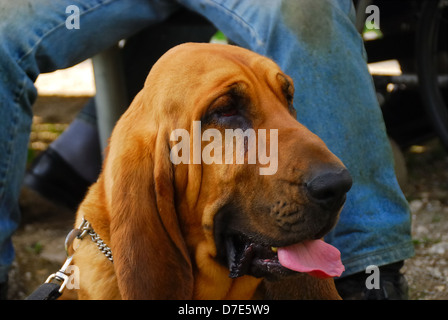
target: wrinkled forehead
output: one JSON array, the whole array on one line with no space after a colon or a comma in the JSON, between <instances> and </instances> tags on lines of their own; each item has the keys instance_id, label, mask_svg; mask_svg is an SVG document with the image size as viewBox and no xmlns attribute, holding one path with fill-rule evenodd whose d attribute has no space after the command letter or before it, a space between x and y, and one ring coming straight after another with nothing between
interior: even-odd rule
<instances>
[{"instance_id":1,"label":"wrinkled forehead","mask_svg":"<svg viewBox=\"0 0 448 320\"><path fill-rule=\"evenodd\" d=\"M251 81L261 80L263 81L276 76L280 71L279 67L271 60L246 49L235 46L218 44L211 44L189 43L177 46L170 50L164 55L159 60L153 68L150 74L166 80L164 81L183 82L178 84L189 86L202 86L207 83L217 85L221 82L224 82L233 77L249 77Z\"/></svg>"}]
</instances>

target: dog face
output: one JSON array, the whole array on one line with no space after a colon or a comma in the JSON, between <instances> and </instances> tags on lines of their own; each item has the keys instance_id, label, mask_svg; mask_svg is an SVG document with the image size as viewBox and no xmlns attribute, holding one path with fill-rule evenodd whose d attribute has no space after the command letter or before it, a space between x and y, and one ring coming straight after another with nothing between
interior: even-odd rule
<instances>
[{"instance_id":1,"label":"dog face","mask_svg":"<svg viewBox=\"0 0 448 320\"><path fill-rule=\"evenodd\" d=\"M190 148L190 163L175 165L175 181L178 192L177 203L187 241L191 248L196 248L202 240L210 243L208 255L228 269L231 277L246 275L273 278L291 272L279 263L276 248L321 238L334 226L352 182L349 174L339 159L331 153L322 141L297 121L293 103L294 90L292 80L272 61L243 49L235 47L226 48L218 47L208 51L196 50L196 45L193 50L187 53L192 58L187 59L177 52L175 57L184 60L183 66L188 74L189 84L183 84L183 99L194 101L193 110L183 123L176 123L191 133L196 129L196 134L190 134L189 146L199 148L199 152ZM237 131L247 134L238 146L237 138L228 139ZM259 151L270 156L271 164L261 163ZM204 164L204 156L213 156L214 160ZM194 162L194 153L202 157L200 163ZM271 169L269 174L261 174L263 169ZM212 131L212 138L203 136ZM177 141L171 141L172 150ZM193 128L193 122L200 125Z\"/></svg>"},{"instance_id":2,"label":"dog face","mask_svg":"<svg viewBox=\"0 0 448 320\"><path fill-rule=\"evenodd\" d=\"M89 297L96 297L111 289L110 283L116 283L113 297L132 299L251 298L262 278L276 279L294 271L309 272L295 258L298 252L327 249L317 240L325 235L335 224L351 183L350 175L337 157L332 154L321 140L297 121L293 105L294 88L291 79L271 60L239 47L207 44L183 44L172 49L162 56L149 73L144 87L115 126L102 172L97 182L91 188L78 213L78 223L84 216L112 250L114 258L113 266L105 257L98 259L95 244L83 244L76 259L84 279L100 279L107 272L109 280L89 286L90 281L83 282L83 292ZM337 297L334 287L319 284L315 297ZM327 250L319 253L322 258L332 252Z\"/></svg>"}]
</instances>

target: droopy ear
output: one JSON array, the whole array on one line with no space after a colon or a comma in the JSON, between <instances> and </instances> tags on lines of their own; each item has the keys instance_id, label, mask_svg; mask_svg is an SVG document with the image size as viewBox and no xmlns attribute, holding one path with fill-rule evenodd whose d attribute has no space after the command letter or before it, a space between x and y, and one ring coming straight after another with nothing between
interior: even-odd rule
<instances>
[{"instance_id":1,"label":"droopy ear","mask_svg":"<svg viewBox=\"0 0 448 320\"><path fill-rule=\"evenodd\" d=\"M113 253L115 270L122 299L191 299L193 290L193 277L191 263L178 220L174 203L174 188L172 166L169 159L168 136L160 133L160 129L148 129L140 125L136 117L125 114L116 127L111 139L109 155L106 164L105 174L110 176L110 224L111 248Z\"/></svg>"}]
</instances>

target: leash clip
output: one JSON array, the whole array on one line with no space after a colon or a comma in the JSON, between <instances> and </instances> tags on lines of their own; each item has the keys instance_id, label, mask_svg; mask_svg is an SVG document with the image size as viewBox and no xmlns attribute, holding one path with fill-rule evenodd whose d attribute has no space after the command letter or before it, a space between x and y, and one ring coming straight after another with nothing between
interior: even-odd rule
<instances>
[{"instance_id":1,"label":"leash clip","mask_svg":"<svg viewBox=\"0 0 448 320\"><path fill-rule=\"evenodd\" d=\"M66 259L60 270L50 275L43 284L30 295L26 300L56 300L62 293L71 279L67 272L68 268L72 262L74 253L75 253L77 248L73 246L75 239L81 240L88 234L92 236L96 235L91 227L89 222L83 218L82 222L79 227L70 231L66 237L65 242Z\"/></svg>"},{"instance_id":2,"label":"leash clip","mask_svg":"<svg viewBox=\"0 0 448 320\"><path fill-rule=\"evenodd\" d=\"M69 276L65 273L67 268L71 263L73 256L69 256L66 260L60 270L55 273L50 275L45 282L46 283L50 283L54 280L62 283L60 284L59 293L62 293L66 286L69 280Z\"/></svg>"},{"instance_id":3,"label":"leash clip","mask_svg":"<svg viewBox=\"0 0 448 320\"><path fill-rule=\"evenodd\" d=\"M81 225L76 229L71 230L66 237L65 242L65 249L67 257L63 265L59 271L50 275L44 283L49 283L53 281L57 281L62 283L61 284L59 289L59 293L62 293L66 286L70 278L69 277L66 272L68 267L72 263L73 256L76 250L73 246L74 239L80 239L84 238L86 234L88 234L91 230L89 222L83 218Z\"/></svg>"}]
</instances>

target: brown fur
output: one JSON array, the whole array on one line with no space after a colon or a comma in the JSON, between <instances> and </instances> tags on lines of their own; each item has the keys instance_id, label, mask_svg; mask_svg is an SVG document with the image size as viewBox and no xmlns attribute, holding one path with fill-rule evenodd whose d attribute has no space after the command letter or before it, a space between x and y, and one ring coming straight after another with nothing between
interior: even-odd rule
<instances>
[{"instance_id":1,"label":"brown fur","mask_svg":"<svg viewBox=\"0 0 448 320\"><path fill-rule=\"evenodd\" d=\"M339 299L332 280L319 280L306 275L297 275L280 282L267 282L259 286L263 280L247 275L234 279L229 278L229 269L216 261L217 249L214 236L215 216L223 205L236 200L241 211L242 229L274 239L282 239L286 234L274 226L275 205L282 201L289 205L297 206L306 223L294 232L305 234L322 227L318 218L307 213L310 206L305 196L296 189L309 170L320 165L342 165L321 140L296 121L294 112L291 107L292 81L269 59L239 47L207 44L185 44L169 50L153 67L142 90L136 97L113 131L107 156L99 179L90 189L78 211L76 227L84 216L113 252L114 262L110 263L89 238L82 240L75 254L74 263L80 269L80 289L76 291L79 299L248 299L253 297L282 298L310 298ZM241 88L249 105L248 114L253 128L279 129L279 154L278 171L275 175L262 176L257 173L259 165L191 164L172 165L168 152L175 143L168 140L173 129L184 128L191 132L193 121L202 119L214 101L236 82L244 84ZM260 212L264 210L273 211L260 220Z\"/></svg>"}]
</instances>

